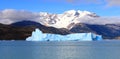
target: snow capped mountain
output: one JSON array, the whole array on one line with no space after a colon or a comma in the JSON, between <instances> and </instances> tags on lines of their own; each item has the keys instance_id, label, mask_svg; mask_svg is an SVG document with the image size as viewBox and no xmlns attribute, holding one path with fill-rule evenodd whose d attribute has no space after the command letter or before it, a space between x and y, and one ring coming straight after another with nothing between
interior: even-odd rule
<instances>
[{"instance_id":1,"label":"snow capped mountain","mask_svg":"<svg viewBox=\"0 0 120 59\"><path fill-rule=\"evenodd\" d=\"M0 10L0 23L3 24L7 24L7 25L18 22L23 21L33 21L39 23L48 27L63 28L69 29L69 30L77 24L79 23L90 24L96 24L100 25L111 24L120 24L120 17L107 17L103 16L99 17L99 16L92 12L87 11L73 10L66 11L60 14L49 13L45 12L31 12L23 10L22 10L7 9L3 10Z\"/></svg>"},{"instance_id":2,"label":"snow capped mountain","mask_svg":"<svg viewBox=\"0 0 120 59\"><path fill-rule=\"evenodd\" d=\"M76 10L78 11L74 10L71 10L67 11L63 12L65 13L59 14L52 14L44 12L41 12L39 13L40 17L40 23L46 26L48 26L58 28L68 28L68 29L72 27L73 25L74 27L74 24L80 23L86 21L84 20L89 20L87 21L97 18L98 17L100 16L98 16L94 13L88 11L84 11Z\"/></svg>"},{"instance_id":3,"label":"snow capped mountain","mask_svg":"<svg viewBox=\"0 0 120 59\"><path fill-rule=\"evenodd\" d=\"M46 26L50 27L61 28L65 28L69 29L73 27L76 23L93 23L93 21L96 23L101 23L96 21L95 22L96 18L101 18L99 17L95 14L95 13L87 11L73 10L66 11L60 14L56 14L44 12L34 13L36 12L31 12L23 10L15 10L11 9L8 9L0 11L0 23L5 24L11 24L17 22L26 20L29 21L34 21Z\"/></svg>"}]
</instances>

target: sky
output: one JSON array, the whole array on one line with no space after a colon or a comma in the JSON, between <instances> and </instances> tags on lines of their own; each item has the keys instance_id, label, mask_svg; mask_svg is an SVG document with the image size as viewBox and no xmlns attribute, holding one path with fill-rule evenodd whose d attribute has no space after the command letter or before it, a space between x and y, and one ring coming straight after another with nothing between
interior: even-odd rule
<instances>
[{"instance_id":1,"label":"sky","mask_svg":"<svg viewBox=\"0 0 120 59\"><path fill-rule=\"evenodd\" d=\"M32 12L45 12L54 13L58 13L56 14L62 13L68 10L79 10L84 11L84 10L88 11L93 12L101 16L120 16L120 0L0 0L0 6L1 4L0 9L0 11L2 11L6 9L11 9L20 10L24 10Z\"/></svg>"}]
</instances>

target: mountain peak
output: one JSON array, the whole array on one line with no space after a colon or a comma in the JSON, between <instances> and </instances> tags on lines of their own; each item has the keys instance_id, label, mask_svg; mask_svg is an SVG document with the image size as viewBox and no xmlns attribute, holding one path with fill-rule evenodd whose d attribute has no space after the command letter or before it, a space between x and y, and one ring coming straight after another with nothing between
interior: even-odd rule
<instances>
[{"instance_id":1,"label":"mountain peak","mask_svg":"<svg viewBox=\"0 0 120 59\"><path fill-rule=\"evenodd\" d=\"M69 10L67 11L63 12L65 13L72 14L78 12L75 10Z\"/></svg>"},{"instance_id":2,"label":"mountain peak","mask_svg":"<svg viewBox=\"0 0 120 59\"><path fill-rule=\"evenodd\" d=\"M65 13L59 14L54 14L44 13L40 13L41 17L40 18L40 23L46 26L49 26L57 28L68 28L66 27L72 28L69 26L73 26L70 24L76 24L82 22L80 21L89 20L96 18L98 16L96 14L88 11L72 10L68 10L68 11L63 12Z\"/></svg>"}]
</instances>

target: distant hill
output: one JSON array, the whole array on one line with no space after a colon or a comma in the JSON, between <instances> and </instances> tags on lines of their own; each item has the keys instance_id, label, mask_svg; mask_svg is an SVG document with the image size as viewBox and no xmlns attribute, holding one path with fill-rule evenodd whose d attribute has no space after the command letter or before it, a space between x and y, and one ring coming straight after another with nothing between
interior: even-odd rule
<instances>
[{"instance_id":1,"label":"distant hill","mask_svg":"<svg viewBox=\"0 0 120 59\"><path fill-rule=\"evenodd\" d=\"M120 25L118 24L111 24L101 25L97 25L93 24L95 25L89 24L79 24L81 23L77 24L69 31L77 33L87 32L90 32L98 34L103 36L103 38L108 39L119 39L116 37L120 37Z\"/></svg>"},{"instance_id":2,"label":"distant hill","mask_svg":"<svg viewBox=\"0 0 120 59\"><path fill-rule=\"evenodd\" d=\"M94 31L98 34L103 36L104 38L109 39L118 39L115 37L119 37L120 35L120 26L119 25L111 24L107 24L105 25L88 25L89 28Z\"/></svg>"},{"instance_id":3,"label":"distant hill","mask_svg":"<svg viewBox=\"0 0 120 59\"><path fill-rule=\"evenodd\" d=\"M17 22L10 24L13 26L19 27L30 26L34 26L39 27L44 26L39 23L32 21L25 21L27 20L23 21Z\"/></svg>"}]
</instances>

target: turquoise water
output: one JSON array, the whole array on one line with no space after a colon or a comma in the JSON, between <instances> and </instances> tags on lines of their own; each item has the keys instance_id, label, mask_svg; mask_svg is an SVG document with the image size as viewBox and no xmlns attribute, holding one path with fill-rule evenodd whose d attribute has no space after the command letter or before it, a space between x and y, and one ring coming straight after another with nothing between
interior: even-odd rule
<instances>
[{"instance_id":1,"label":"turquoise water","mask_svg":"<svg viewBox=\"0 0 120 59\"><path fill-rule=\"evenodd\" d=\"M84 42L86 41L78 42L73 41L59 42L35 42L19 41L0 41L0 59L120 59L120 41L94 41L90 42L88 41Z\"/></svg>"}]
</instances>

